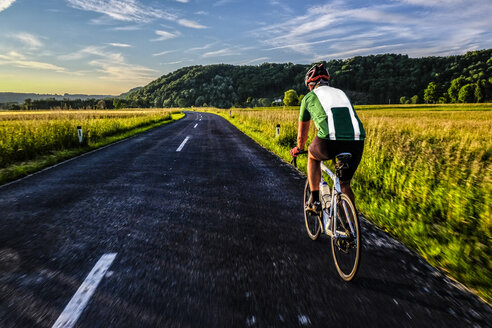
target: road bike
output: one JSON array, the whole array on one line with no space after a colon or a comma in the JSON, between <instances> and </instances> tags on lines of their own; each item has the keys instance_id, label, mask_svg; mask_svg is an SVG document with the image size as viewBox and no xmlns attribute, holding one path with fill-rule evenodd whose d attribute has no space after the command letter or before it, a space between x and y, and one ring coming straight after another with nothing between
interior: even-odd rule
<instances>
[{"instance_id":1,"label":"road bike","mask_svg":"<svg viewBox=\"0 0 492 328\"><path fill-rule=\"evenodd\" d=\"M339 178L343 169L348 166L347 160L353 156L349 153L341 153L336 156L334 161L335 167L335 174L321 161L320 199L322 210L317 215L307 210L307 205L311 196L311 192L308 180L306 180L304 191L304 213L306 228L309 236L312 240L316 240L321 233L325 233L331 240L332 254L337 271L341 278L346 281L351 281L355 276L358 270L361 252L361 237L359 221L354 205L348 196L341 191ZM296 157L293 157L292 164L297 167ZM323 172L330 178L325 180ZM298 154L304 154L308 151L302 151Z\"/></svg>"}]
</instances>

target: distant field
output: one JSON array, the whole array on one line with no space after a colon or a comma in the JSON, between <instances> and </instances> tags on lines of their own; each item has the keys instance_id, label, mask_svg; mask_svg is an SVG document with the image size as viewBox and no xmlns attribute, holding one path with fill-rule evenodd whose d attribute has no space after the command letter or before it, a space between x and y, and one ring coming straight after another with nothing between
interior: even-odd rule
<instances>
[{"instance_id":1,"label":"distant field","mask_svg":"<svg viewBox=\"0 0 492 328\"><path fill-rule=\"evenodd\" d=\"M368 134L365 145L364 156L353 182L359 207L369 219L421 254L431 263L442 268L468 286L475 289L490 302L492 298L492 113L492 104L448 105L355 106ZM296 145L298 109L265 108L267 109L237 109L216 112L226 118L265 147L290 161L289 149ZM280 138L275 135L275 124L281 124ZM305 171L306 158L299 160L301 169ZM315 131L312 125L308 144L313 138Z\"/></svg>"},{"instance_id":2,"label":"distant field","mask_svg":"<svg viewBox=\"0 0 492 328\"><path fill-rule=\"evenodd\" d=\"M133 109L131 110L108 110L36 111L0 111L0 184L33 172L41 168L101 146L160 125L171 122L184 116L174 109ZM83 143L79 143L77 132L77 126L81 126L83 133Z\"/></svg>"}]
</instances>

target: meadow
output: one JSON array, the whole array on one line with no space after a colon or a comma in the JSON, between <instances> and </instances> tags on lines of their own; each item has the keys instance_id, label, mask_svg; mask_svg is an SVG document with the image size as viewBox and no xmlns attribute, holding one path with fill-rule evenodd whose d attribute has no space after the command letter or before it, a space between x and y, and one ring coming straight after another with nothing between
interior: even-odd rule
<instances>
[{"instance_id":1,"label":"meadow","mask_svg":"<svg viewBox=\"0 0 492 328\"><path fill-rule=\"evenodd\" d=\"M492 298L492 209L492 104L475 105L422 106L414 105L390 106L357 106L356 110L365 127L367 135L363 158L353 182L357 205L365 217L406 244L410 248L419 253L427 260L470 288L490 302ZM289 149L296 145L298 114L298 108L284 109L267 108L263 109L237 109L215 112L227 119L259 143L285 160L290 161ZM306 157L298 161L301 170L306 171ZM315 129L311 123L309 143L315 135ZM275 124L282 126L280 136L276 137Z\"/></svg>"},{"instance_id":2,"label":"meadow","mask_svg":"<svg viewBox=\"0 0 492 328\"><path fill-rule=\"evenodd\" d=\"M69 158L163 124L171 122L185 115L174 109L133 109L131 110L61 110L39 111L0 111L0 184L21 177L45 167ZM77 126L82 126L83 140L80 144L78 137Z\"/></svg>"}]
</instances>

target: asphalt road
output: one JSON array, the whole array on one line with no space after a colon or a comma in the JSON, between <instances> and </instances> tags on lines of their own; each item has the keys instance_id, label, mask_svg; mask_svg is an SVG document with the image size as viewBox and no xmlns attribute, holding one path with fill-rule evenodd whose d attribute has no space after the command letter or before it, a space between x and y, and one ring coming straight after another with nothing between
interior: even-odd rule
<instances>
[{"instance_id":1,"label":"asphalt road","mask_svg":"<svg viewBox=\"0 0 492 328\"><path fill-rule=\"evenodd\" d=\"M215 115L190 112L184 119L57 166L0 188L0 327L51 327L62 317L72 316L76 327L359 327L492 327L492 309L382 232L364 222L365 246L357 279L347 284L338 278L331 257L330 243L326 237L312 242L305 231L301 202L305 178L293 168L259 146L223 119ZM66 311L90 271L101 276L79 313ZM115 258L103 269L93 269L104 255L111 254Z\"/></svg>"}]
</instances>

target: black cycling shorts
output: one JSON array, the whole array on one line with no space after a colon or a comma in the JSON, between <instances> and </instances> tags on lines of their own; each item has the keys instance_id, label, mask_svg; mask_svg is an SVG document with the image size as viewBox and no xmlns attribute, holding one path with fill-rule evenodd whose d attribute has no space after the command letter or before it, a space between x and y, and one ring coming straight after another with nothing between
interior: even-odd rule
<instances>
[{"instance_id":1,"label":"black cycling shorts","mask_svg":"<svg viewBox=\"0 0 492 328\"><path fill-rule=\"evenodd\" d=\"M361 160L363 152L364 144L364 140L332 140L320 138L317 135L309 147L309 152L317 159L322 161L329 160L335 160L335 156L341 153L346 152L351 153L352 157L348 161L348 168L342 170L340 181L350 181L352 178Z\"/></svg>"}]
</instances>

